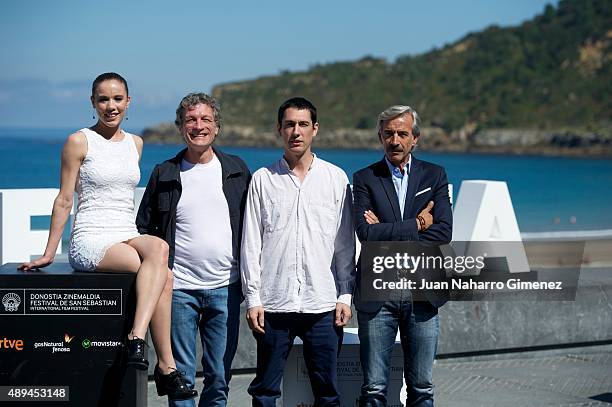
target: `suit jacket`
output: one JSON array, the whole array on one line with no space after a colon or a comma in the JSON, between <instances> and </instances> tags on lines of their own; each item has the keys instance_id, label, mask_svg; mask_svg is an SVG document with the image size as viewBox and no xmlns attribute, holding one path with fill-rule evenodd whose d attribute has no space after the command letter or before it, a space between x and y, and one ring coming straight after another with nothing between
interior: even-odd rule
<instances>
[{"instance_id":1,"label":"suit jacket","mask_svg":"<svg viewBox=\"0 0 612 407\"><path fill-rule=\"evenodd\" d=\"M424 241L445 244L451 242L452 230L452 212L448 192L448 181L444 168L429 162L419 160L412 156L403 218L400 211L397 194L393 185L392 176L384 159L356 172L353 176L354 218L357 236L361 242L370 241ZM357 274L357 284L354 302L358 311L375 312L382 306L382 302L362 301L360 293L361 271L359 260ZM427 205L429 201L435 202L432 212L434 222L426 231L418 232L415 218ZM370 225L364 220L363 212L371 209L379 219L379 224ZM431 303L438 308L448 300L437 295L431 296L425 293Z\"/></svg>"}]
</instances>

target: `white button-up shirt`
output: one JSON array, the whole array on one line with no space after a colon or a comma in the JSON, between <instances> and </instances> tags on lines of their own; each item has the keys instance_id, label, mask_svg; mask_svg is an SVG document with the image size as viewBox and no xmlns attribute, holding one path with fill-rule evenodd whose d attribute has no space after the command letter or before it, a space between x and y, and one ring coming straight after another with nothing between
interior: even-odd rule
<instances>
[{"instance_id":1,"label":"white button-up shirt","mask_svg":"<svg viewBox=\"0 0 612 407\"><path fill-rule=\"evenodd\" d=\"M350 305L355 276L355 241L352 217L352 195L348 179L343 170L315 156L309 171L302 182L289 168L284 158L268 167L260 169L253 174L249 189L244 218L241 259L241 269L242 285L247 307L263 306L266 312L322 313L335 309L337 301Z\"/></svg>"}]
</instances>

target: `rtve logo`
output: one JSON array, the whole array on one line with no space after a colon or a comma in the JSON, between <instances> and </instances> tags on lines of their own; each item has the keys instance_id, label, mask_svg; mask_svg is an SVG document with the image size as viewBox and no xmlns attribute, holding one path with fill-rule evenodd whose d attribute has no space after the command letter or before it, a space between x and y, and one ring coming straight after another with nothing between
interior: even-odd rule
<instances>
[{"instance_id":1,"label":"rtve logo","mask_svg":"<svg viewBox=\"0 0 612 407\"><path fill-rule=\"evenodd\" d=\"M9 339L5 337L1 339L0 340L0 350L11 350L22 351L24 347L24 343L22 339Z\"/></svg>"}]
</instances>

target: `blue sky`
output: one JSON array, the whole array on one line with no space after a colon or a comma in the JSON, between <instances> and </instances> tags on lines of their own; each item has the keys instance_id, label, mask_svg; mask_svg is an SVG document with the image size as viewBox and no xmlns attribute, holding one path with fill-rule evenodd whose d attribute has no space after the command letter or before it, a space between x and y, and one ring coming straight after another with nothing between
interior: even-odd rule
<instances>
[{"instance_id":1,"label":"blue sky","mask_svg":"<svg viewBox=\"0 0 612 407\"><path fill-rule=\"evenodd\" d=\"M250 1L218 2L186 0L180 2L160 1L66 1L2 0L0 7L0 126L79 128L91 124L90 85L95 76L105 71L116 71L127 77L132 98L129 127L137 129L173 119L173 113L180 98L190 91L210 91L215 84L275 74L282 70L305 70L311 65L344 60L355 60L367 55L384 57L391 61L401 55L421 53L454 41L469 33L494 24L504 26L515 25L541 12L547 3L556 5L557 1L525 0L504 1L484 0L451 0L366 2L313 0L300 3L273 0L256 2Z\"/></svg>"}]
</instances>

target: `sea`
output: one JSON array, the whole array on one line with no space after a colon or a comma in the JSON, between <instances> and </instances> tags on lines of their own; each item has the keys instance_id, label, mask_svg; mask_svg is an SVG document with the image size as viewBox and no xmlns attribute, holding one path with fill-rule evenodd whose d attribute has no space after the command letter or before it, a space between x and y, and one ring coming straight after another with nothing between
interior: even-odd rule
<instances>
[{"instance_id":1,"label":"sea","mask_svg":"<svg viewBox=\"0 0 612 407\"><path fill-rule=\"evenodd\" d=\"M549 157L530 155L512 155L421 152L417 150L414 154L420 159L443 165L453 186L455 200L461 192L460 187L463 180L488 180L503 181L507 183L521 232L590 231L612 229L612 160L599 158ZM0 189L29 188L59 188L60 152L66 136L77 129L46 129L0 128ZM382 150L317 149L315 140L314 152L320 157L342 168L350 178L354 172L382 158ZM275 148L224 147L222 151L240 156L252 171L270 164L281 157L282 150ZM180 145L145 144L141 165L141 178L140 185L145 187L154 165L173 156L184 146Z\"/></svg>"}]
</instances>

